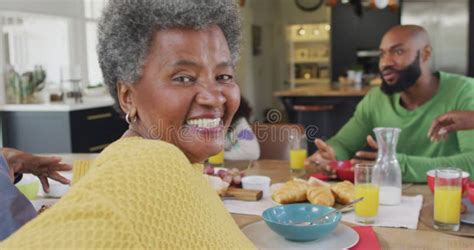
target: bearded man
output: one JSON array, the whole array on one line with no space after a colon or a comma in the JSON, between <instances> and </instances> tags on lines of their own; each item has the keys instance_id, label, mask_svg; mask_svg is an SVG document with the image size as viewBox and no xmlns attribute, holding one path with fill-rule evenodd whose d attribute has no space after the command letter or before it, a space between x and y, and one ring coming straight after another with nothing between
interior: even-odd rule
<instances>
[{"instance_id":1,"label":"bearded man","mask_svg":"<svg viewBox=\"0 0 474 250\"><path fill-rule=\"evenodd\" d=\"M328 162L332 160L352 159L353 165L362 161L375 161L377 152L362 149L367 145L373 148L378 147L373 138L373 129L377 127L394 127L401 128L397 149L397 158L401 166L403 182L425 182L427 171L434 168L450 166L460 168L474 176L474 131L458 131L443 142L431 141L427 134L433 120L438 116L451 110L474 110L474 79L444 72L432 72L429 63L432 53L432 49L427 32L422 27L414 25L404 25L391 28L384 35L380 44L380 53L379 68L383 82L380 88L373 88L358 105L353 116L340 130L337 134L326 142L318 139L314 140L319 150L305 161L308 168L313 165L327 167Z\"/></svg>"}]
</instances>

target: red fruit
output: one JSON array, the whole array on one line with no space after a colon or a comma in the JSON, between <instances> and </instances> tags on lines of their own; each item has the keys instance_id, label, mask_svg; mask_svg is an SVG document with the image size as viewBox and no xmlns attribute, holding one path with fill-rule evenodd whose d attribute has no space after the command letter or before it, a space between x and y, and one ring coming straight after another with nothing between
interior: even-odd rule
<instances>
[{"instance_id":1,"label":"red fruit","mask_svg":"<svg viewBox=\"0 0 474 250\"><path fill-rule=\"evenodd\" d=\"M214 175L214 169L213 167L208 165L208 167L207 165L204 169L204 173L208 175Z\"/></svg>"},{"instance_id":2,"label":"red fruit","mask_svg":"<svg viewBox=\"0 0 474 250\"><path fill-rule=\"evenodd\" d=\"M217 177L218 175L221 179L225 179L223 178L228 175L228 172L225 170L221 170L223 169L219 170L217 173Z\"/></svg>"}]
</instances>

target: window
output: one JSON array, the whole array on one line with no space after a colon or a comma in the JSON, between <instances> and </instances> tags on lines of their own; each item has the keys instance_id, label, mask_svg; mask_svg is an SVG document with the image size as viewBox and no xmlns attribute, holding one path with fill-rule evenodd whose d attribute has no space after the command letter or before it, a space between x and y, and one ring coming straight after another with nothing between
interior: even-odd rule
<instances>
[{"instance_id":1,"label":"window","mask_svg":"<svg viewBox=\"0 0 474 250\"><path fill-rule=\"evenodd\" d=\"M47 73L46 82L59 83L60 79L60 68L69 66L70 59L69 54L68 19L64 18L51 16L16 13L0 13L0 20L2 20L3 26L2 32L4 41L5 63L13 66L16 71L21 74L27 71L32 71L36 65L42 66Z\"/></svg>"},{"instance_id":2,"label":"window","mask_svg":"<svg viewBox=\"0 0 474 250\"><path fill-rule=\"evenodd\" d=\"M97 24L103 8L107 2L107 0L84 0L84 9L86 30L87 52L87 57L89 84L91 86L96 86L103 83L103 79L101 71L99 66L97 53L96 49L98 41L97 32Z\"/></svg>"}]
</instances>

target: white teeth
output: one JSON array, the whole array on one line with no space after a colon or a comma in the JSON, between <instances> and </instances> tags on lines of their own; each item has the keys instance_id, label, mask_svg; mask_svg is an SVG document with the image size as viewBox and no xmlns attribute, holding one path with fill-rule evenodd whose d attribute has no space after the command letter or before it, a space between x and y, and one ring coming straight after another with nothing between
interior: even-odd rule
<instances>
[{"instance_id":1,"label":"white teeth","mask_svg":"<svg viewBox=\"0 0 474 250\"><path fill-rule=\"evenodd\" d=\"M190 125L194 125L198 127L209 128L213 128L218 126L221 122L221 118L216 118L212 119L197 119L187 120L187 124Z\"/></svg>"}]
</instances>

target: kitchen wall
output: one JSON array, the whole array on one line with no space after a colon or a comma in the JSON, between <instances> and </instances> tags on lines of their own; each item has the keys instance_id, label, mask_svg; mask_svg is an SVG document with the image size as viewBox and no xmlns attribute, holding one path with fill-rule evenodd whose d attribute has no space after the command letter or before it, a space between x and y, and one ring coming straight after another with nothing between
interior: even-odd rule
<instances>
[{"instance_id":1,"label":"kitchen wall","mask_svg":"<svg viewBox=\"0 0 474 250\"><path fill-rule=\"evenodd\" d=\"M329 20L329 9L324 5L316 11L310 12L305 12L298 9L292 0L247 0L245 4L241 9L244 20L243 25L243 42L241 58L237 71L237 79L241 87L242 94L247 97L254 108L255 118L262 119L264 109L281 106L278 100L273 97L273 91L288 88L285 82L288 78L289 65L287 65L285 35L285 26L289 24L324 22ZM70 21L69 25L70 29L69 40L73 42L70 47L70 65L86 65L87 59L86 40L84 23L84 9L83 0L0 0L0 11L22 12L67 17ZM261 27L261 52L258 56L252 54L252 24ZM81 75L88 76L87 67L81 67ZM4 77L0 77L0 89L4 89L2 81ZM0 51L0 65L5 54ZM4 95L0 95L1 103ZM0 67L2 71L5 67Z\"/></svg>"},{"instance_id":2,"label":"kitchen wall","mask_svg":"<svg viewBox=\"0 0 474 250\"><path fill-rule=\"evenodd\" d=\"M332 80L337 81L338 77L345 74L348 69L351 65L356 63L356 53L358 49L378 49L380 41L384 33L391 27L400 24L400 11L394 12L387 9L379 10L372 10L364 8L363 16L360 17L355 14L352 6L339 4L332 9L331 21L332 25L331 36L332 58Z\"/></svg>"},{"instance_id":3,"label":"kitchen wall","mask_svg":"<svg viewBox=\"0 0 474 250\"><path fill-rule=\"evenodd\" d=\"M237 70L237 79L241 87L242 94L247 98L254 109L254 115L256 119L261 120L263 119L265 109L275 107L282 107L278 100L272 96L275 90L285 89L290 86L284 83L288 80L289 67L287 63L287 56L285 38L285 25L294 24L325 22L329 20L329 13L328 9L325 5L316 11L310 12L305 12L298 9L292 0L247 0L244 6L241 10L243 17L243 43L241 57ZM260 55L252 55L252 25L261 26L262 50Z\"/></svg>"},{"instance_id":4,"label":"kitchen wall","mask_svg":"<svg viewBox=\"0 0 474 250\"><path fill-rule=\"evenodd\" d=\"M277 49L281 43L280 19L274 20L275 14L280 12L280 5L272 5L272 0L261 0L257 1L246 1L245 6L241 9L243 18L243 33L241 59L237 68L237 79L241 89L241 94L248 99L250 104L253 108L253 115L255 119L261 119L263 115L263 110L267 107L272 106L272 93L274 88L274 84L280 81L281 75L281 70L277 70L280 66L278 62L281 56L281 52ZM261 33L261 47L260 54L254 56L252 45L252 26L256 26L260 27Z\"/></svg>"}]
</instances>

